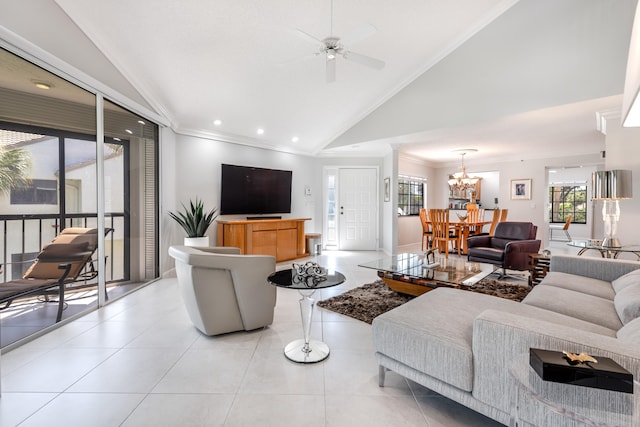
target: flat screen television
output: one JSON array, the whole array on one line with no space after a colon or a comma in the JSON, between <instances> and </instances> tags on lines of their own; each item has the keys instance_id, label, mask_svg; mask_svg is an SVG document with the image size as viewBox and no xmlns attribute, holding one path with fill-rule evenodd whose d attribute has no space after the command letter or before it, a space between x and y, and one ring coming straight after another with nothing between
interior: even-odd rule
<instances>
[{"instance_id":1,"label":"flat screen television","mask_svg":"<svg viewBox=\"0 0 640 427\"><path fill-rule=\"evenodd\" d=\"M231 214L268 214L291 213L291 207L292 171L261 168L226 164L222 164L221 179L221 193L220 214L224 215Z\"/></svg>"}]
</instances>

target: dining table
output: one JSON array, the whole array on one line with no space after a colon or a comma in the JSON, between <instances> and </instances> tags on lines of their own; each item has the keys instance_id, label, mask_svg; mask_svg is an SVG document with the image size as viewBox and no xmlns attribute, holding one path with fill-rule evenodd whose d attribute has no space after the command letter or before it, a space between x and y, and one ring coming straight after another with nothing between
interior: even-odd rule
<instances>
[{"instance_id":1,"label":"dining table","mask_svg":"<svg viewBox=\"0 0 640 427\"><path fill-rule=\"evenodd\" d=\"M491 221L483 221L474 222L460 221L450 222L450 226L452 226L460 237L461 241L461 250L463 254L467 255L468 249L467 238L471 236L470 229L479 230L478 233L481 233L484 225L491 224Z\"/></svg>"},{"instance_id":2,"label":"dining table","mask_svg":"<svg viewBox=\"0 0 640 427\"><path fill-rule=\"evenodd\" d=\"M472 236L471 231L473 229L478 230L482 230L482 227L485 225L491 224L491 221L479 221L473 222L458 220L460 221L450 221L449 224L450 228L459 236L460 240L459 244L461 248L461 253L467 255L468 249L467 238ZM428 224L431 225L431 221L427 221Z\"/></svg>"}]
</instances>

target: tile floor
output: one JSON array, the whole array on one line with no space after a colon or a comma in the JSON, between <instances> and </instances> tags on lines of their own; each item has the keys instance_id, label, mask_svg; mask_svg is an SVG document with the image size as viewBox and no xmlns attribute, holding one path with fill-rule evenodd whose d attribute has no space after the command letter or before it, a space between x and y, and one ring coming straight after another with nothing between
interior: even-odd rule
<instances>
[{"instance_id":1,"label":"tile floor","mask_svg":"<svg viewBox=\"0 0 640 427\"><path fill-rule=\"evenodd\" d=\"M19 341L52 326L56 325L56 318L58 306L57 302L42 303L42 296L37 296L31 299L20 299L14 302L7 308L3 308L0 312L0 348L15 347ZM97 291L91 288L80 290L66 291L65 300L66 306L63 312L63 320L94 309L97 305ZM122 283L108 286L108 298L113 300L134 289L144 284L137 282ZM51 297L53 301L57 301L57 294Z\"/></svg>"},{"instance_id":2,"label":"tile floor","mask_svg":"<svg viewBox=\"0 0 640 427\"><path fill-rule=\"evenodd\" d=\"M495 426L499 424L390 371L384 389L377 386L377 367L373 354L370 325L319 308L315 313L311 336L329 343L332 355L322 363L300 366L285 359L282 353L284 345L302 335L297 292L279 288L274 324L264 330L213 337L202 336L191 324L182 305L175 278L161 280L3 355L1 360L0 426L6 426L201 426ZM317 292L316 299L324 299L377 279L374 271L357 267L358 263L373 260L381 256L379 252L324 252L316 261L342 272L348 278L344 284Z\"/></svg>"}]
</instances>

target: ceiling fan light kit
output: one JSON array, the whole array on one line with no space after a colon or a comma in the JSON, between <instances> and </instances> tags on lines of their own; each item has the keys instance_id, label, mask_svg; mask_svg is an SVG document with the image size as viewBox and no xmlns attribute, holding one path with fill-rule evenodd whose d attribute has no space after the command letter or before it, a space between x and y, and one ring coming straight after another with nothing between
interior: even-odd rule
<instances>
[{"instance_id":1,"label":"ceiling fan light kit","mask_svg":"<svg viewBox=\"0 0 640 427\"><path fill-rule=\"evenodd\" d=\"M335 81L336 75L336 61L339 54L344 59L350 61L378 70L384 68L386 62L365 55L345 50L342 39L333 35L333 0L331 3L331 20L330 35L322 40L313 36L302 30L295 29L308 40L312 40L315 43L320 43L319 49L315 55L325 55L326 65L326 81L329 83ZM351 38L351 44L370 36L378 30L373 26L368 24L355 31Z\"/></svg>"}]
</instances>

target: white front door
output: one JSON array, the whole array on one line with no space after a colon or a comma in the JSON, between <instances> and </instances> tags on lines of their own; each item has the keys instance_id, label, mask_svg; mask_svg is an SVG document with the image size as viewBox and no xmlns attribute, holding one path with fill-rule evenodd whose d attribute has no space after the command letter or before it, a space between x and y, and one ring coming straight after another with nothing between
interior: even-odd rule
<instances>
[{"instance_id":1,"label":"white front door","mask_svg":"<svg viewBox=\"0 0 640 427\"><path fill-rule=\"evenodd\" d=\"M339 206L338 210L339 218L339 250L377 250L377 220L378 216L377 197L377 168L345 168L339 170L339 178L338 182L339 192Z\"/></svg>"}]
</instances>

